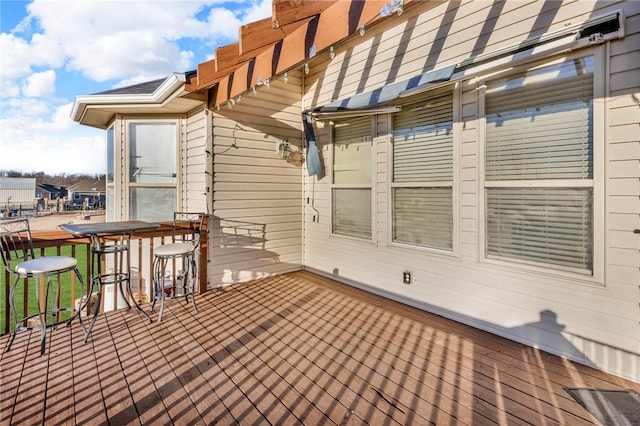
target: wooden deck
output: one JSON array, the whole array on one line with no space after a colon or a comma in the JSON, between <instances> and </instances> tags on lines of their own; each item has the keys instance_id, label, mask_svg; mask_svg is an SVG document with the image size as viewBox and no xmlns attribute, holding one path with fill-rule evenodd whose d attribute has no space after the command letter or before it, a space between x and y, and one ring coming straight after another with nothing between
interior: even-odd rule
<instances>
[{"instance_id":1,"label":"wooden deck","mask_svg":"<svg viewBox=\"0 0 640 426\"><path fill-rule=\"evenodd\" d=\"M47 355L39 357L39 332L18 334L12 350L0 356L0 424L237 424L248 425L273 424L376 424L499 425L598 424L596 419L570 397L563 387L578 387L640 390L639 385L495 336L331 281L308 272L297 272L206 293L198 298L198 313L194 313L185 302L170 301L161 323L147 323L133 310L114 311L99 318L88 344L83 344L79 323L50 332ZM5 348L8 336L0 337L0 347Z\"/></svg>"}]
</instances>

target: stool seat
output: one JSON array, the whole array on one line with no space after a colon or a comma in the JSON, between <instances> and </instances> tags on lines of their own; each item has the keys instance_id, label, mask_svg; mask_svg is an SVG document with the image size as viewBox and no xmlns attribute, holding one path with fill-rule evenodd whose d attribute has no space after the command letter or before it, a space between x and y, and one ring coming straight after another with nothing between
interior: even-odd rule
<instances>
[{"instance_id":1,"label":"stool seat","mask_svg":"<svg viewBox=\"0 0 640 426\"><path fill-rule=\"evenodd\" d=\"M15 272L21 275L31 275L44 274L56 272L62 272L73 269L77 267L77 261L75 258L67 256L48 256L29 260L16 265Z\"/></svg>"},{"instance_id":2,"label":"stool seat","mask_svg":"<svg viewBox=\"0 0 640 426\"><path fill-rule=\"evenodd\" d=\"M190 297L195 312L197 312L195 297L197 289L198 273L197 275L198 257L197 252L206 214L201 212L173 212L173 229L171 241L154 247L153 253L154 289L153 302L150 309L154 311L156 302L160 301L160 309L158 315L158 323L162 320L165 302L167 298L174 299L183 298L187 304Z\"/></svg>"},{"instance_id":3,"label":"stool seat","mask_svg":"<svg viewBox=\"0 0 640 426\"><path fill-rule=\"evenodd\" d=\"M9 308L13 322L13 330L5 350L9 352L18 331L26 329L40 328L40 354L44 355L46 347L46 336L47 328L55 328L64 321L68 326L76 317L86 334L86 329L81 317L81 312L87 302L78 306L74 301L62 296L61 292L64 286L61 276L62 273L72 272L75 276L78 284L71 282L72 293L83 301L85 286L75 258L71 256L48 256L42 253L40 257L36 257L28 218L0 222L0 256L6 272L15 276L8 293ZM16 307L16 294L20 294L18 306L23 306L20 319ZM69 312L72 316L60 315L64 312ZM29 279L37 281L29 286ZM20 293L17 286L21 286Z\"/></svg>"},{"instance_id":4,"label":"stool seat","mask_svg":"<svg viewBox=\"0 0 640 426\"><path fill-rule=\"evenodd\" d=\"M177 242L175 243L169 243L159 246L154 249L154 256L166 258L183 256L192 253L196 247L194 243L190 242L182 243Z\"/></svg>"}]
</instances>

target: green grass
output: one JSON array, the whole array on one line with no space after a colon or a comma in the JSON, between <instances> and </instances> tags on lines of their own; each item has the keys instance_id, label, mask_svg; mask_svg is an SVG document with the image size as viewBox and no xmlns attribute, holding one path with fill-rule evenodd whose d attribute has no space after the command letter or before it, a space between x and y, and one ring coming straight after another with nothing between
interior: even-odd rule
<instances>
[{"instance_id":1,"label":"green grass","mask_svg":"<svg viewBox=\"0 0 640 426\"><path fill-rule=\"evenodd\" d=\"M5 282L5 275L3 267L0 279L1 290L0 291L0 334L12 331L14 326L13 321L10 314L8 327L6 321L6 311L8 311L8 306L9 287ZM61 301L60 307L70 308L74 306L71 296L71 290L72 282L71 277L76 275L72 272L68 272L60 275L61 291L60 290ZM78 267L85 283L85 290L87 283L86 259L87 253L84 246L77 246L75 256L78 261ZM38 313L35 297L35 286L39 284L39 280L33 279L28 280L28 314ZM17 286L14 299L17 312L19 319L26 316L23 311L25 287L22 280ZM68 256L72 256L71 246L66 246L61 248L61 255ZM45 255L52 256L57 254L56 248L45 249ZM76 295L77 299L80 295L80 282L75 277ZM61 312L62 319L68 318L72 312ZM56 289L57 279L54 275L51 280L53 284L52 289ZM15 275L9 275L10 280L9 285L11 285L15 279ZM39 257L39 250L36 250L36 257Z\"/></svg>"}]
</instances>

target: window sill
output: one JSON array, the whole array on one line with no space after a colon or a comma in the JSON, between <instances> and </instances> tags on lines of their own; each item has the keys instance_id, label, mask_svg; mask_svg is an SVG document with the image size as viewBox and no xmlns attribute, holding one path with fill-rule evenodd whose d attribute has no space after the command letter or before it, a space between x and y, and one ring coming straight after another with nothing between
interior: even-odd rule
<instances>
[{"instance_id":1,"label":"window sill","mask_svg":"<svg viewBox=\"0 0 640 426\"><path fill-rule=\"evenodd\" d=\"M486 267L495 268L514 273L521 274L528 274L533 280L541 278L550 279L556 282L560 280L565 283L581 285L589 285L595 287L605 287L603 276L597 274L589 275L586 273L582 273L567 271L560 269L555 269L551 266L539 266L513 261L500 260L491 258L481 258L479 264Z\"/></svg>"},{"instance_id":2,"label":"window sill","mask_svg":"<svg viewBox=\"0 0 640 426\"><path fill-rule=\"evenodd\" d=\"M413 253L427 254L446 258L451 259L461 260L460 253L453 250L448 250L429 247L407 244L395 242L389 242L388 247L405 251L409 251Z\"/></svg>"}]
</instances>

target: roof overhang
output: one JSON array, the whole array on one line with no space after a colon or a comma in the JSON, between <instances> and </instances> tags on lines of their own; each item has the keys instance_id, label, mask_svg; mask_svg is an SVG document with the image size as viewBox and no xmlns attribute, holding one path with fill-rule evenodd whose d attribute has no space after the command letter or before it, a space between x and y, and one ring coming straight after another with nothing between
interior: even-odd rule
<instances>
[{"instance_id":1,"label":"roof overhang","mask_svg":"<svg viewBox=\"0 0 640 426\"><path fill-rule=\"evenodd\" d=\"M182 73L174 73L168 77L151 93L140 94L110 93L77 96L71 112L71 118L81 124L102 129L106 129L116 114L178 114L185 113L199 106L204 102L204 97L200 98L185 90L186 74Z\"/></svg>"}]
</instances>

